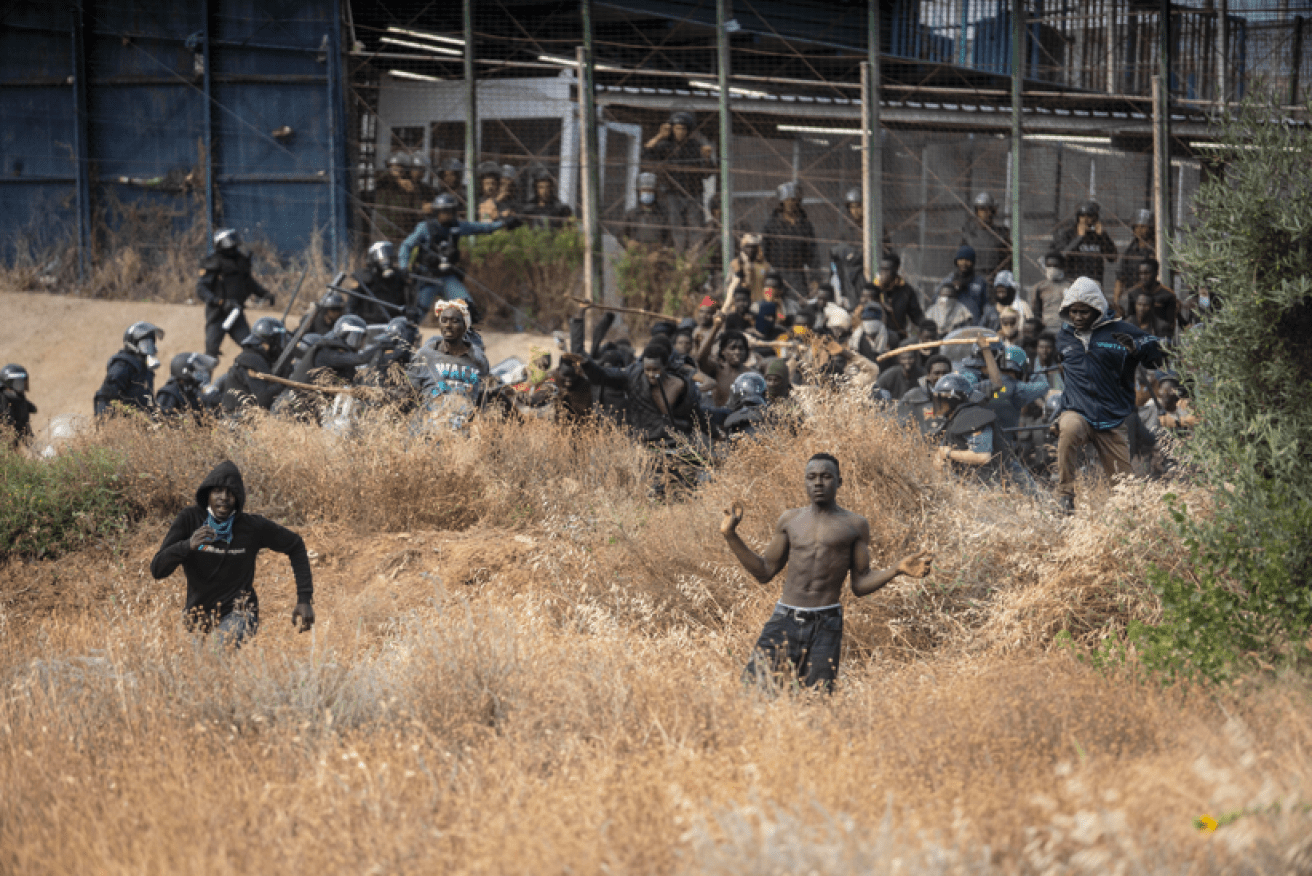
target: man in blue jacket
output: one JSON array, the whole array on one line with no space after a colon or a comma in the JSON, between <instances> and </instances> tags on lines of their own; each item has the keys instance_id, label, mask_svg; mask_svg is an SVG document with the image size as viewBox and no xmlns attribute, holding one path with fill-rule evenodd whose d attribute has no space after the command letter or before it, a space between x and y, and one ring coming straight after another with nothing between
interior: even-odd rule
<instances>
[{"instance_id":1,"label":"man in blue jacket","mask_svg":"<svg viewBox=\"0 0 1312 876\"><path fill-rule=\"evenodd\" d=\"M465 300L472 308L474 303L463 283L464 271L460 265L461 253L459 242L461 237L490 233L505 228L512 228L519 223L513 215L491 223L461 222L457 215L458 202L452 194L443 193L434 200L434 216L420 223L400 246L400 266L406 270L413 270L424 277L419 287L416 306L421 314L431 311L437 298Z\"/></svg>"},{"instance_id":2,"label":"man in blue jacket","mask_svg":"<svg viewBox=\"0 0 1312 876\"><path fill-rule=\"evenodd\" d=\"M1057 339L1057 351L1064 370L1064 387L1059 410L1058 471L1057 500L1064 513L1074 512L1074 480L1082 446L1092 442L1108 477L1132 473L1126 421L1135 408L1134 374L1139 364L1153 370L1166 360L1159 339L1124 321L1115 319L1097 281L1081 276L1065 291L1060 312L1064 323Z\"/></svg>"}]
</instances>

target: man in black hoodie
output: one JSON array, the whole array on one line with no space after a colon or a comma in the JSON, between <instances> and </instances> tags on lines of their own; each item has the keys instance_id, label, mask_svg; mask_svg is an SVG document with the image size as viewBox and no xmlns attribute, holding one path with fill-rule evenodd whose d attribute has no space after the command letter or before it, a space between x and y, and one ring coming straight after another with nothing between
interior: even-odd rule
<instances>
[{"instance_id":1,"label":"man in black hoodie","mask_svg":"<svg viewBox=\"0 0 1312 876\"><path fill-rule=\"evenodd\" d=\"M256 557L260 550L266 548L288 555L296 582L297 603L292 614L293 624L303 632L314 624L312 575L305 543L299 535L261 516L243 513L246 494L240 472L233 462L223 461L205 479L196 492L196 504L184 509L175 519L150 567L155 580L166 578L181 565L187 581L186 618L188 624L203 631L217 630L226 643L238 645L258 627L258 601L254 587Z\"/></svg>"}]
</instances>

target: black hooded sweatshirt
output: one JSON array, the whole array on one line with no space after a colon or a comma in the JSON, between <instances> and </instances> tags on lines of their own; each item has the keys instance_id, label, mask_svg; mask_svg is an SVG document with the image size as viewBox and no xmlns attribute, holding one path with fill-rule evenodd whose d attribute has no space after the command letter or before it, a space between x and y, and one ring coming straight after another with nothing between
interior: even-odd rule
<instances>
[{"instance_id":1,"label":"black hooded sweatshirt","mask_svg":"<svg viewBox=\"0 0 1312 876\"><path fill-rule=\"evenodd\" d=\"M258 615L258 603L254 587L256 556L264 547L289 556L296 583L298 603L311 603L313 594L312 575L306 548L301 536L261 516L243 513L246 494L239 470L231 461L219 464L206 478L196 492L196 504L181 511L170 528L151 564L152 575L157 580L167 577L179 567L183 568L187 583L186 613L190 616L223 618L244 598L248 610ZM231 543L217 541L192 551L189 542L193 532L207 522L209 490L220 486L233 490L236 498Z\"/></svg>"}]
</instances>

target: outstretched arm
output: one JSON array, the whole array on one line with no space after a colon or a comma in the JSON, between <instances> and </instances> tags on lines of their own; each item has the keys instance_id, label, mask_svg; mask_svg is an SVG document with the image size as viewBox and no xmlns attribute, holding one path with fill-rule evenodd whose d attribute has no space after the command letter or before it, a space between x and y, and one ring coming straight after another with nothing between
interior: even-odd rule
<instances>
[{"instance_id":1,"label":"outstretched arm","mask_svg":"<svg viewBox=\"0 0 1312 876\"><path fill-rule=\"evenodd\" d=\"M724 314L715 314L711 331L706 334L699 349L698 349L695 357L698 367L702 372L714 377L718 371L716 364L711 357L711 351L724 323Z\"/></svg>"},{"instance_id":2,"label":"outstretched arm","mask_svg":"<svg viewBox=\"0 0 1312 876\"><path fill-rule=\"evenodd\" d=\"M734 501L730 510L726 511L720 528L730 548L745 568L758 582L765 584L775 577L786 565L789 549L789 541L784 526L787 515L781 516L776 528L774 536L763 556L755 553L744 543L736 531L744 513L744 507L740 501Z\"/></svg>"},{"instance_id":3,"label":"outstretched arm","mask_svg":"<svg viewBox=\"0 0 1312 876\"><path fill-rule=\"evenodd\" d=\"M902 558L895 566L885 569L872 569L869 548L869 523L863 521L861 535L853 545L853 567L851 577L851 587L853 594L859 598L872 594L886 585L900 575L905 575L916 578L923 578L930 572L933 556L926 550Z\"/></svg>"}]
</instances>

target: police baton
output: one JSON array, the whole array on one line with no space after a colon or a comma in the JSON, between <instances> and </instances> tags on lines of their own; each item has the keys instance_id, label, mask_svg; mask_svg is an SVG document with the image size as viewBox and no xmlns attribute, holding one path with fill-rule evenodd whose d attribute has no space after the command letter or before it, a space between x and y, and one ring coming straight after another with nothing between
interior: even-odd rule
<instances>
[{"instance_id":1,"label":"police baton","mask_svg":"<svg viewBox=\"0 0 1312 876\"><path fill-rule=\"evenodd\" d=\"M297 346L316 316L320 308L318 302L313 302L278 359L273 366L272 373L281 377L285 376L284 369L294 354ZM339 272L329 286L339 283L346 277L345 272Z\"/></svg>"},{"instance_id":2,"label":"police baton","mask_svg":"<svg viewBox=\"0 0 1312 876\"><path fill-rule=\"evenodd\" d=\"M381 300L371 295L365 294L357 290L352 290L330 283L327 287L358 299L370 302L395 312L404 312L405 308L403 306L390 303Z\"/></svg>"}]
</instances>

